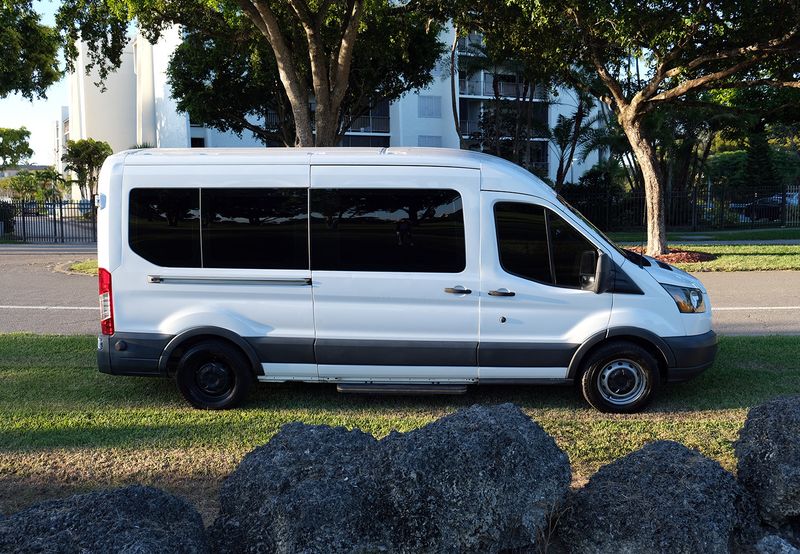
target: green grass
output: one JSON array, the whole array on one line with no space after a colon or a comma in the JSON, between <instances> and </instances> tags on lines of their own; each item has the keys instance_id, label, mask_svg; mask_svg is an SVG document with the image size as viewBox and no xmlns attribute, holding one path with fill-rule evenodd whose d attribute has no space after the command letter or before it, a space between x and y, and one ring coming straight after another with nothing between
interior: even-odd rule
<instances>
[{"instance_id":1,"label":"green grass","mask_svg":"<svg viewBox=\"0 0 800 554\"><path fill-rule=\"evenodd\" d=\"M686 244L669 245L672 248L690 250L709 253L715 255L715 259L707 262L674 264L682 269L693 272L708 271L745 271L768 270L800 270L800 245L722 245L706 246Z\"/></svg>"},{"instance_id":2,"label":"green grass","mask_svg":"<svg viewBox=\"0 0 800 554\"><path fill-rule=\"evenodd\" d=\"M771 228L767 229L714 230L704 232L676 231L667 232L667 237L669 242L691 240L711 240L715 241L738 240L800 240L800 228ZM609 237L618 242L631 242L638 243L646 240L646 234L642 231L631 232L622 231L607 233Z\"/></svg>"},{"instance_id":3,"label":"green grass","mask_svg":"<svg viewBox=\"0 0 800 554\"><path fill-rule=\"evenodd\" d=\"M70 271L82 273L95 276L97 275L98 263L96 259L91 259L80 262L77 262L70 265L69 268Z\"/></svg>"},{"instance_id":4,"label":"green grass","mask_svg":"<svg viewBox=\"0 0 800 554\"><path fill-rule=\"evenodd\" d=\"M748 408L776 396L800 392L800 337L722 337L718 359L714 367L690 383L665 386L646 413L626 416L603 414L589 408L571 387L499 386L474 387L462 397L369 397L337 394L333 385L284 384L259 385L242 408L221 413L193 410L184 403L170 380L108 376L96 371L94 337L0 335L0 476L0 512L17 509L32 502L69 491L132 482L152 483L185 494L200 504L214 496L214 488L248 450L269 440L283 424L293 421L359 428L381 438L392 430L409 431L457 409L475 403L515 402L546 429L570 457L576 482L583 481L599 467L655 439L678 440L719 461L726 469L736 469L732 448ZM213 515L213 506L203 513Z\"/></svg>"}]
</instances>

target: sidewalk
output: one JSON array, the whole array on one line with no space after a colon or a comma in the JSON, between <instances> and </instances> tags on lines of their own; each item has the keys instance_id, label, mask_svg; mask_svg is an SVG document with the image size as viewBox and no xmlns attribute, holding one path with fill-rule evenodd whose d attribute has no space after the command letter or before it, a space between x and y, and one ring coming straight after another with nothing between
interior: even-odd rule
<instances>
[{"instance_id":1,"label":"sidewalk","mask_svg":"<svg viewBox=\"0 0 800 554\"><path fill-rule=\"evenodd\" d=\"M10 243L8 244L0 244L0 256L12 254L19 255L82 255L88 257L96 256L97 252L97 245L92 243L84 244L51 244L29 243Z\"/></svg>"}]
</instances>

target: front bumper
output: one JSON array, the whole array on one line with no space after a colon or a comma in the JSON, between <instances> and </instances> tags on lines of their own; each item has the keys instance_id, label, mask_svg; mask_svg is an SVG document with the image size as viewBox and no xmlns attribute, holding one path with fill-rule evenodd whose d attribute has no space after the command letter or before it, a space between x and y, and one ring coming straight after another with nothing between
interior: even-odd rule
<instances>
[{"instance_id":1,"label":"front bumper","mask_svg":"<svg viewBox=\"0 0 800 554\"><path fill-rule=\"evenodd\" d=\"M164 350L172 336L168 335L131 333L117 333L111 336L99 335L97 347L97 360L99 372L116 375L145 376L166 376L159 368L159 361Z\"/></svg>"},{"instance_id":2,"label":"front bumper","mask_svg":"<svg viewBox=\"0 0 800 554\"><path fill-rule=\"evenodd\" d=\"M667 382L682 382L692 379L713 365L718 348L718 338L713 330L703 334L680 337L664 337L665 341L674 354L675 362L674 367L668 367Z\"/></svg>"}]
</instances>

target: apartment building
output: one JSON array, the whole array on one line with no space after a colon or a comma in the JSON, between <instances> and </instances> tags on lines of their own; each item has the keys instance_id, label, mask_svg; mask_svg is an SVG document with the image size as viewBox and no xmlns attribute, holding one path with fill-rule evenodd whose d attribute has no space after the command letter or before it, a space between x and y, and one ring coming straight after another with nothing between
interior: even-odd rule
<instances>
[{"instance_id":1,"label":"apartment building","mask_svg":"<svg viewBox=\"0 0 800 554\"><path fill-rule=\"evenodd\" d=\"M188 115L177 110L177 102L172 98L166 70L172 53L181 41L179 29L173 28L165 32L157 44L152 44L138 34L124 51L121 67L109 76L103 90L96 85L98 75L85 72L87 62L85 48L81 46L74 73L69 77L70 107L62 115L56 131L56 148L62 150L68 139L92 138L106 141L117 151L143 144L159 147L263 147L262 143L246 131L241 137L209 128L191 121ZM482 149L478 137L481 116L495 99L495 88L505 100L519 96L521 85L513 74L498 70L496 74L486 69L458 76L456 108L460 131L456 129L452 106L449 60L443 58L434 70L432 83L423 90L407 94L394 102L379 104L369 113L355 119L342 141L341 146L415 146ZM556 102L539 88L526 100L532 103L533 118L552 127L559 114L570 115L576 101L570 91L560 91ZM557 161L546 138L531 139L531 154L534 167L542 174L555 178ZM476 55L470 45L481 42L480 36L473 34L460 41L458 53L462 57ZM595 155L583 165L577 163L572 169L573 181L598 160ZM450 28L444 31L441 40L452 44L454 30Z\"/></svg>"}]
</instances>

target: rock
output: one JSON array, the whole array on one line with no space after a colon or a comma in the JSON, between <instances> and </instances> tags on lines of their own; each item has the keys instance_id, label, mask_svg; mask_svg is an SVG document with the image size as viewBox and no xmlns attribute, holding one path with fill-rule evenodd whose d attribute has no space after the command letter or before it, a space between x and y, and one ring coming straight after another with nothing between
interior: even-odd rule
<instances>
[{"instance_id":1,"label":"rock","mask_svg":"<svg viewBox=\"0 0 800 554\"><path fill-rule=\"evenodd\" d=\"M741 536L748 520L754 518L749 499L733 477L716 462L681 444L670 441L656 441L601 468L584 487L571 495L566 512L559 525L559 535L568 549L575 553L634 553L645 552L682 553L728 553L732 543L744 540Z\"/></svg>"},{"instance_id":2,"label":"rock","mask_svg":"<svg viewBox=\"0 0 800 554\"><path fill-rule=\"evenodd\" d=\"M773 527L792 526L800 532L800 395L775 399L750 410L735 447L735 452L738 459L738 480L754 497L762 520Z\"/></svg>"},{"instance_id":3,"label":"rock","mask_svg":"<svg viewBox=\"0 0 800 554\"><path fill-rule=\"evenodd\" d=\"M222 486L220 494L220 513L209 531L213 549L217 552L330 552L363 551L363 545L376 540L369 496L375 489L373 477L364 471L364 460L371 460L378 443L372 436L357 430L291 423L286 425L266 444L248 453Z\"/></svg>"},{"instance_id":4,"label":"rock","mask_svg":"<svg viewBox=\"0 0 800 554\"><path fill-rule=\"evenodd\" d=\"M379 472L383 477L380 510L391 524L392 543L404 552L489 552L535 545L546 535L551 514L561 506L569 490L571 475L568 459L548 434L512 403L492 407L474 406L445 417L420 429L404 434L393 433L381 441Z\"/></svg>"},{"instance_id":5,"label":"rock","mask_svg":"<svg viewBox=\"0 0 800 554\"><path fill-rule=\"evenodd\" d=\"M423 428L403 434L393 433L381 441L359 431L299 424L287 425L267 444L248 454L222 487L220 514L210 531L212 544L219 552L491 552L534 545L546 534L550 515L565 499L571 478L567 457L541 428L516 407L510 404L491 407L475 406L449 415Z\"/></svg>"},{"instance_id":6,"label":"rock","mask_svg":"<svg viewBox=\"0 0 800 554\"><path fill-rule=\"evenodd\" d=\"M755 549L758 554L800 554L800 549L796 548L779 536L773 535L768 535L764 537L756 544Z\"/></svg>"},{"instance_id":7,"label":"rock","mask_svg":"<svg viewBox=\"0 0 800 554\"><path fill-rule=\"evenodd\" d=\"M159 554L164 552L185 553L208 553L208 546L201 517L191 505L176 496L151 487L131 486L125 488L77 495L61 500L47 501L0 520L0 552L89 553Z\"/></svg>"}]
</instances>

